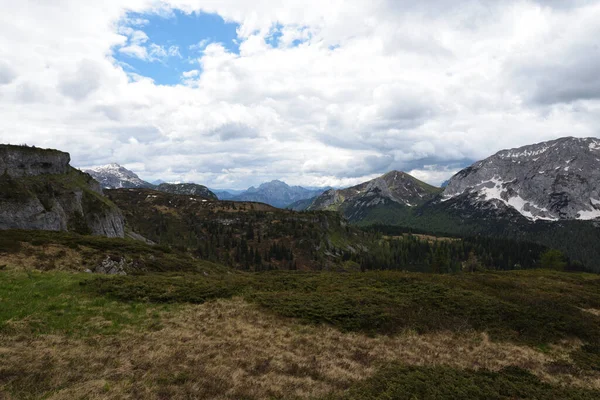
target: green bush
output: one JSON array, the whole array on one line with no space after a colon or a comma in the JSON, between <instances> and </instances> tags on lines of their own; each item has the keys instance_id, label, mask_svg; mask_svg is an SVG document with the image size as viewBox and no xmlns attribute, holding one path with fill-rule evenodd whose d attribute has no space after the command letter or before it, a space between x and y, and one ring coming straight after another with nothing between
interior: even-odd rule
<instances>
[{"instance_id":1,"label":"green bush","mask_svg":"<svg viewBox=\"0 0 600 400\"><path fill-rule=\"evenodd\" d=\"M515 367L508 367L498 372L465 370L458 370L447 367L428 367L404 366L397 363L383 368L372 377L352 387L343 398L348 399L373 400L377 399L386 400L392 399L403 400L450 400L459 399L482 400L501 400L524 399L549 400L559 399L564 400L592 400L600 398L600 392L596 391L574 388L566 388L554 386L541 382L537 377L522 369Z\"/></svg>"},{"instance_id":2,"label":"green bush","mask_svg":"<svg viewBox=\"0 0 600 400\"><path fill-rule=\"evenodd\" d=\"M264 308L286 317L297 318L308 323L332 325L343 331L356 331L371 334L395 334L407 329L422 333L437 331L487 331L495 340L506 340L535 345L541 345L572 337L591 343L600 343L600 318L586 318L580 307L598 307L600 303L599 278L594 276L539 271L529 272L481 273L447 276L390 272L348 273L306 273L276 272L256 274L232 274L225 277L184 274L180 275L146 275L96 279L88 284L90 290L128 301L146 300L156 302L202 302L212 298L240 295Z\"/></svg>"}]
</instances>

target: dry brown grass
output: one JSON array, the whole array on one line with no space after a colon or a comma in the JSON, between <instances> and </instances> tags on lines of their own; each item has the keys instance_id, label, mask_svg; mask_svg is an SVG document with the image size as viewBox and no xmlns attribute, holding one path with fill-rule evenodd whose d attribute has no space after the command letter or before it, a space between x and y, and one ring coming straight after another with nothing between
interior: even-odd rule
<instances>
[{"instance_id":1,"label":"dry brown grass","mask_svg":"<svg viewBox=\"0 0 600 400\"><path fill-rule=\"evenodd\" d=\"M171 399L310 398L343 391L353 383L372 375L378 366L388 361L399 361L412 365L445 365L453 367L498 370L505 366L514 365L527 369L549 382L600 389L600 374L580 375L570 370L557 371L556 361L566 359L569 352L581 344L565 343L544 353L523 346L490 342L484 333L418 335L409 332L395 337L369 337L358 334L346 334L326 326L307 326L266 313L236 297L232 300L220 300L196 306L187 306L174 314L164 314L161 331L143 333L127 332L119 336L76 339L59 336L7 336L0 339L0 400L4 389L6 399L9 389L21 388L26 390L13 398L38 397L50 393L49 399Z\"/></svg>"},{"instance_id":2,"label":"dry brown grass","mask_svg":"<svg viewBox=\"0 0 600 400\"><path fill-rule=\"evenodd\" d=\"M582 309L582 311L589 313L596 316L600 317L600 309L596 309L590 308L592 309Z\"/></svg>"},{"instance_id":3,"label":"dry brown grass","mask_svg":"<svg viewBox=\"0 0 600 400\"><path fill-rule=\"evenodd\" d=\"M72 271L81 271L85 270L85 248L78 250L72 249L66 246L53 244L52 245L34 246L28 243L21 243L21 251L14 253L0 253L0 265L6 265L8 269L19 270L35 270Z\"/></svg>"}]
</instances>

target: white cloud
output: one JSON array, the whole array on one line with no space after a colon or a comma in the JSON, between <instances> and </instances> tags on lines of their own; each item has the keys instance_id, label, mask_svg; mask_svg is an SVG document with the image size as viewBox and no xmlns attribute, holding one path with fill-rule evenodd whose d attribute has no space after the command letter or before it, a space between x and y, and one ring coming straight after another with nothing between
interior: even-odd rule
<instances>
[{"instance_id":1,"label":"white cloud","mask_svg":"<svg viewBox=\"0 0 600 400\"><path fill-rule=\"evenodd\" d=\"M75 165L88 166L114 161L141 169L146 179L193 181L223 187L244 187L272 179L283 179L293 184L341 186L355 184L391 169L405 170L432 183L440 183L465 164L505 148L567 135L599 136L600 87L594 73L600 66L596 42L600 1L557 2L537 1L413 1L399 0L326 2L314 0L289 0L278 2L171 0L159 3L149 0L86 2L73 0L33 2L0 1L0 141L59 148L70 151ZM169 15L176 8L189 12L214 12L239 25L240 54L229 53L223 45L198 38L198 64L181 74L181 86L158 85L149 77L128 73L113 58L114 51L154 63L181 56L178 44L159 46L144 31L150 22L147 18L127 19L128 11ZM276 47L268 43L275 29L281 33Z\"/></svg>"},{"instance_id":2,"label":"white cloud","mask_svg":"<svg viewBox=\"0 0 600 400\"><path fill-rule=\"evenodd\" d=\"M193 45L189 46L189 49L193 51L201 51L205 49L206 47L210 42L210 40L208 39L203 39L197 43Z\"/></svg>"}]
</instances>

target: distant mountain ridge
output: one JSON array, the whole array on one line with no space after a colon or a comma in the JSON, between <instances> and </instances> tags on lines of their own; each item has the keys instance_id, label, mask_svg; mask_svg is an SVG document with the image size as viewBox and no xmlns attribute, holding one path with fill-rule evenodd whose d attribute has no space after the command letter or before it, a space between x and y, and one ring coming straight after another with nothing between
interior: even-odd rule
<instances>
[{"instance_id":1,"label":"distant mountain ridge","mask_svg":"<svg viewBox=\"0 0 600 400\"><path fill-rule=\"evenodd\" d=\"M228 200L239 201L247 201L260 202L280 208L284 208L295 202L312 198L321 194L328 189L309 189L299 186L291 186L280 180L273 180L273 181L261 184L258 188L253 186L241 193L228 198Z\"/></svg>"},{"instance_id":2,"label":"distant mountain ridge","mask_svg":"<svg viewBox=\"0 0 600 400\"><path fill-rule=\"evenodd\" d=\"M138 189L140 188L151 189L173 194L196 196L200 196L213 200L217 200L217 196L205 186L193 183L167 183L161 180L155 181L155 185L139 178L137 174L115 163L90 169L84 171L92 176L105 189L119 189L123 188Z\"/></svg>"},{"instance_id":3,"label":"distant mountain ridge","mask_svg":"<svg viewBox=\"0 0 600 400\"><path fill-rule=\"evenodd\" d=\"M264 183L257 187L253 186L244 191L231 190L211 190L205 186L192 183L166 183L161 180L154 181L161 184L156 185L140 179L138 175L116 163L84 170L100 183L104 189L137 188L153 189L174 194L181 194L201 196L211 199L259 202L280 208L284 208L295 202L312 198L321 194L329 188L317 189L307 189L300 186L290 186L284 182L277 180Z\"/></svg>"}]
</instances>

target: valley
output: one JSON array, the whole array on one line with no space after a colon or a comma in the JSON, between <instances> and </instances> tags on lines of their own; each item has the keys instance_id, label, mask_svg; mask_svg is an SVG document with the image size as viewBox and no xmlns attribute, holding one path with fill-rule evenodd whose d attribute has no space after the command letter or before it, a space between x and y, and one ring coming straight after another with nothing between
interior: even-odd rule
<instances>
[{"instance_id":1,"label":"valley","mask_svg":"<svg viewBox=\"0 0 600 400\"><path fill-rule=\"evenodd\" d=\"M112 190L70 166L68 153L17 146L6 146L0 196L0 398L13 399L145 399L170 398L251 399L284 398L329 399L451 399L457 397L479 399L597 399L600 395L600 256L598 219L588 218L597 208L598 183L590 143L568 138L521 151L503 151L492 159L493 170L487 172L485 160L456 174L442 190L396 170L360 185L318 193L303 192L304 200L287 196L290 187L282 182L261 188L281 188L279 207L253 200L224 200L201 184L139 184L137 175L114 166L121 178L104 175ZM577 171L545 167L554 177L537 177L538 162L561 163L566 153ZM499 170L497 158L508 161L510 168Z\"/></svg>"}]
</instances>

